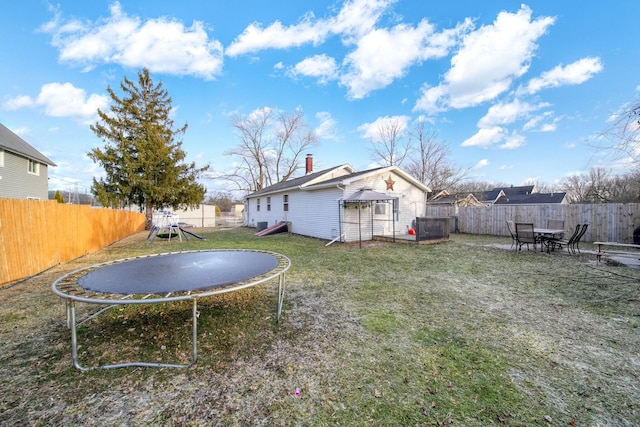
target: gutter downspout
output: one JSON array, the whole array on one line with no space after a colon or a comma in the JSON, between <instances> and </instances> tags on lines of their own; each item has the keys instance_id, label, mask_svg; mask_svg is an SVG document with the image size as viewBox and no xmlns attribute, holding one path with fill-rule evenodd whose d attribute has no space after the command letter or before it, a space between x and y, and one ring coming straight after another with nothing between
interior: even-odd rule
<instances>
[{"instance_id":1,"label":"gutter downspout","mask_svg":"<svg viewBox=\"0 0 640 427\"><path fill-rule=\"evenodd\" d=\"M338 201L339 214L338 217L338 237L331 242L329 243L332 243L339 239L343 243L345 242L346 236L346 231L343 231L342 226L341 215L345 214L344 213L343 211L344 209L340 202L340 198ZM345 189L340 186L341 185L337 183L336 188L342 191L342 198L344 198L344 193Z\"/></svg>"}]
</instances>

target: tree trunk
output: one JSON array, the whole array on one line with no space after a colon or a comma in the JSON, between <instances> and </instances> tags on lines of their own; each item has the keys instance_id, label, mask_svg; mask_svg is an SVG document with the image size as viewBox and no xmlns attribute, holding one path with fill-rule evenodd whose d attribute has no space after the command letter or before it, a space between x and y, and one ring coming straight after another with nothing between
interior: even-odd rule
<instances>
[{"instance_id":1,"label":"tree trunk","mask_svg":"<svg viewBox=\"0 0 640 427\"><path fill-rule=\"evenodd\" d=\"M146 218L145 223L145 230L150 230L153 226L153 205L151 204L147 204L145 208L145 214Z\"/></svg>"}]
</instances>

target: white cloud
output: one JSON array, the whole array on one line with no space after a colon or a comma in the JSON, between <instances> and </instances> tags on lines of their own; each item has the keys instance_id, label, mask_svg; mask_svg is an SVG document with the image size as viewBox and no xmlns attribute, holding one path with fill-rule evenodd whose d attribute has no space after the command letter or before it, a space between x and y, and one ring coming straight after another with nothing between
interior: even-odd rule
<instances>
[{"instance_id":1,"label":"white cloud","mask_svg":"<svg viewBox=\"0 0 640 427\"><path fill-rule=\"evenodd\" d=\"M104 109L108 104L108 97L104 95L92 94L88 96L84 89L77 88L70 83L50 83L42 86L41 90L36 100L36 104L44 106L46 115L54 117L75 117L84 118L93 117L99 108Z\"/></svg>"},{"instance_id":2,"label":"white cloud","mask_svg":"<svg viewBox=\"0 0 640 427\"><path fill-rule=\"evenodd\" d=\"M485 167L489 165L490 162L486 159L483 159L476 163L477 164L473 167L476 169L480 169Z\"/></svg>"},{"instance_id":3,"label":"white cloud","mask_svg":"<svg viewBox=\"0 0 640 427\"><path fill-rule=\"evenodd\" d=\"M16 110L23 108L32 107L35 102L28 96L17 96L6 101L3 105L4 109L11 111Z\"/></svg>"},{"instance_id":4,"label":"white cloud","mask_svg":"<svg viewBox=\"0 0 640 427\"><path fill-rule=\"evenodd\" d=\"M340 69L336 61L330 62L326 55L319 54L300 62L287 74L291 76L308 75L319 78L321 85L339 76L340 84L348 88L348 97L354 99L363 98L371 92L385 87L405 75L410 67L428 59L444 57L458 43L461 36L472 25L469 19L453 28L438 32L424 19L416 25L400 24L390 28L377 28L379 19L396 0L352 0L346 2L335 15L325 19L316 19L312 13L308 13L296 24L287 26L278 21L264 27L259 23L252 23L226 48L226 55L233 56L253 53L267 49L283 49L311 44L318 46L332 36L339 36L344 46L351 49L346 55L341 65L344 71ZM321 72L319 66L325 67Z\"/></svg>"},{"instance_id":5,"label":"white cloud","mask_svg":"<svg viewBox=\"0 0 640 427\"><path fill-rule=\"evenodd\" d=\"M320 122L318 126L314 129L314 133L321 139L330 139L334 140L339 139L335 128L336 122L329 112L318 112L315 116Z\"/></svg>"},{"instance_id":6,"label":"white cloud","mask_svg":"<svg viewBox=\"0 0 640 427\"><path fill-rule=\"evenodd\" d=\"M373 29L379 20L381 16L396 0L352 0L345 3L336 17L330 20L330 24L333 33L340 34L343 38L345 45L354 44L363 36Z\"/></svg>"},{"instance_id":7,"label":"white cloud","mask_svg":"<svg viewBox=\"0 0 640 427\"><path fill-rule=\"evenodd\" d=\"M262 27L260 23L253 23L246 28L227 48L225 53L232 57L244 54L251 53L266 49L282 49L299 46L309 43L318 44L326 38L329 32L329 28L322 23L316 24L312 21L312 15L306 15L301 23L290 26L284 26L281 22L277 21L265 28Z\"/></svg>"},{"instance_id":8,"label":"white cloud","mask_svg":"<svg viewBox=\"0 0 640 427\"><path fill-rule=\"evenodd\" d=\"M398 126L398 132L404 132L407 128L411 117L404 115L398 116L386 116L377 118L373 123L364 123L358 127L358 131L361 132L361 137L377 141L380 137L380 130L387 128L390 126Z\"/></svg>"},{"instance_id":9,"label":"white cloud","mask_svg":"<svg viewBox=\"0 0 640 427\"><path fill-rule=\"evenodd\" d=\"M556 130L557 129L557 125L554 121L554 123L546 123L538 130L541 132L552 132Z\"/></svg>"},{"instance_id":10,"label":"white cloud","mask_svg":"<svg viewBox=\"0 0 640 427\"><path fill-rule=\"evenodd\" d=\"M256 22L249 25L226 49L226 55L235 56L252 53L267 49L285 49L309 44L318 45L333 35L342 35L345 44L351 44L373 28L384 11L392 4L395 0L352 0L346 2L336 16L325 19L316 19L312 13L307 13L297 24L286 26L277 21L265 27Z\"/></svg>"},{"instance_id":11,"label":"white cloud","mask_svg":"<svg viewBox=\"0 0 640 427\"><path fill-rule=\"evenodd\" d=\"M533 94L543 89L568 85L575 85L583 83L591 78L603 69L603 65L600 59L596 57L589 57L578 60L564 67L559 65L548 71L542 73L540 77L531 79L524 91L529 94Z\"/></svg>"},{"instance_id":12,"label":"white cloud","mask_svg":"<svg viewBox=\"0 0 640 427\"><path fill-rule=\"evenodd\" d=\"M524 145L525 138L515 132L510 133L503 127L499 126L495 126L490 128L480 128L478 132L463 142L460 146L468 147L490 148L497 145L499 149L514 149Z\"/></svg>"},{"instance_id":13,"label":"white cloud","mask_svg":"<svg viewBox=\"0 0 640 427\"><path fill-rule=\"evenodd\" d=\"M498 147L501 149L514 149L518 148L524 144L525 139L523 136L513 132L513 133L505 138L505 142Z\"/></svg>"},{"instance_id":14,"label":"white cloud","mask_svg":"<svg viewBox=\"0 0 640 427\"><path fill-rule=\"evenodd\" d=\"M488 127L492 127L496 125L505 125L510 124L534 111L536 111L550 105L546 103L540 103L536 105L533 105L527 102L524 102L516 98L511 102L494 104L489 109L486 115L479 120L478 127L483 128Z\"/></svg>"},{"instance_id":15,"label":"white cloud","mask_svg":"<svg viewBox=\"0 0 640 427\"><path fill-rule=\"evenodd\" d=\"M483 128L479 129L477 133L472 136L464 141L460 146L467 147L476 147L487 148L501 141L505 138L505 129L499 126L495 126L491 128Z\"/></svg>"},{"instance_id":16,"label":"white cloud","mask_svg":"<svg viewBox=\"0 0 640 427\"><path fill-rule=\"evenodd\" d=\"M346 56L344 63L347 70L341 79L341 83L349 88L349 97L356 99L362 98L372 91L388 86L395 80L404 76L409 68L426 60L445 56L456 43L461 32L471 24L469 20L453 29L437 34L433 26L424 19L415 27L403 23L390 29L375 29L358 39L356 48Z\"/></svg>"},{"instance_id":17,"label":"white cloud","mask_svg":"<svg viewBox=\"0 0 640 427\"><path fill-rule=\"evenodd\" d=\"M557 128L557 124L560 120L560 118L552 118L554 113L552 111L548 111L541 114L534 116L524 124L523 129L525 131L542 132L546 132L555 131ZM549 120L552 119L551 122L544 122L545 120Z\"/></svg>"},{"instance_id":18,"label":"white cloud","mask_svg":"<svg viewBox=\"0 0 640 427\"><path fill-rule=\"evenodd\" d=\"M493 24L484 26L466 35L460 50L451 58L451 68L447 72L442 83L436 87L424 87L422 97L418 100L414 109L429 112L435 112L453 108L459 109L478 105L491 100L508 90L514 80L520 77L528 70L530 61L537 47L537 40L546 33L548 27L554 23L554 17L543 17L532 20L532 10L523 4L517 13L500 12Z\"/></svg>"},{"instance_id":19,"label":"white cloud","mask_svg":"<svg viewBox=\"0 0 640 427\"><path fill-rule=\"evenodd\" d=\"M321 55L317 55L307 58L296 64L294 68L290 70L290 74L295 76L300 75L317 78L320 84L325 84L330 80L337 78L337 71L338 67L334 58L333 58L323 54Z\"/></svg>"},{"instance_id":20,"label":"white cloud","mask_svg":"<svg viewBox=\"0 0 640 427\"><path fill-rule=\"evenodd\" d=\"M81 120L84 122L91 122L95 119L98 109L105 109L108 105L108 96L96 94L87 95L85 90L77 87L68 82L66 83L49 83L42 86L40 92L35 100L27 96L20 96L8 101L5 105L10 105L15 109L29 107L43 107L47 116L56 117L67 117Z\"/></svg>"},{"instance_id":21,"label":"white cloud","mask_svg":"<svg viewBox=\"0 0 640 427\"><path fill-rule=\"evenodd\" d=\"M179 21L165 18L150 19L143 21L139 18L126 15L118 2L114 2L110 9L111 13L110 17L92 22L62 21L59 15L42 27L41 30L52 34L52 44L60 50L59 57L61 61L82 65L88 70L101 63L113 63L132 68L146 67L151 71L179 75L193 75L208 79L212 79L221 72L223 61L223 50L221 42L209 39L204 24L195 20L189 28Z\"/></svg>"}]
</instances>

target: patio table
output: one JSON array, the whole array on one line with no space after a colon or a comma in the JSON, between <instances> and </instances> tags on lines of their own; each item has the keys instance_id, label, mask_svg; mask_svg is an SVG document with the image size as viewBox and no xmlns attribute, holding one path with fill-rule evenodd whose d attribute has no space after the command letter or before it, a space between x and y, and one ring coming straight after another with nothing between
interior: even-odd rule
<instances>
[{"instance_id":1,"label":"patio table","mask_svg":"<svg viewBox=\"0 0 640 427\"><path fill-rule=\"evenodd\" d=\"M541 244L541 253L543 250L543 246L547 246L547 252L550 253L550 240L556 238L561 238L566 231L563 229L536 228L534 227L534 232L540 240Z\"/></svg>"}]
</instances>

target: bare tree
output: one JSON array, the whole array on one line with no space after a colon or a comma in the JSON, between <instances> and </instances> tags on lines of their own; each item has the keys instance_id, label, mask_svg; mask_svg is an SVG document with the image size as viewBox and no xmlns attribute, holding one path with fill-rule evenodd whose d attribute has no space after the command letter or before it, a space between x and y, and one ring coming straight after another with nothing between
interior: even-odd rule
<instances>
[{"instance_id":1,"label":"bare tree","mask_svg":"<svg viewBox=\"0 0 640 427\"><path fill-rule=\"evenodd\" d=\"M503 183L494 183L483 181L466 180L460 182L447 191L454 193L479 193L489 191L495 188L500 187L507 187L510 185Z\"/></svg>"},{"instance_id":2,"label":"bare tree","mask_svg":"<svg viewBox=\"0 0 640 427\"><path fill-rule=\"evenodd\" d=\"M613 115L612 125L606 130L600 134L596 144L598 148L608 151L612 151L615 156L633 164L636 168L640 168L640 98L638 98L622 111Z\"/></svg>"},{"instance_id":3,"label":"bare tree","mask_svg":"<svg viewBox=\"0 0 640 427\"><path fill-rule=\"evenodd\" d=\"M272 170L269 171L274 174L272 182L280 182L288 180L302 165L302 156L311 148L318 144L318 139L316 135L305 122L302 110L296 110L293 114L288 114L282 111L278 116L275 126L274 161Z\"/></svg>"},{"instance_id":4,"label":"bare tree","mask_svg":"<svg viewBox=\"0 0 640 427\"><path fill-rule=\"evenodd\" d=\"M234 157L237 161L232 171L220 177L234 183L238 190L249 192L256 191L279 182L288 180L295 172L303 167L303 157L306 152L317 144L319 140L304 120L304 114L300 109L291 114L283 112L277 114L270 108L265 108L255 111L246 117L236 115L231 118L231 124L237 131L239 138L238 144L224 154Z\"/></svg>"},{"instance_id":5,"label":"bare tree","mask_svg":"<svg viewBox=\"0 0 640 427\"><path fill-rule=\"evenodd\" d=\"M559 184L551 184L544 182L536 180L529 180L525 181L525 185L533 185L533 193L552 193L564 191L562 186Z\"/></svg>"},{"instance_id":6,"label":"bare tree","mask_svg":"<svg viewBox=\"0 0 640 427\"><path fill-rule=\"evenodd\" d=\"M407 171L418 180L434 190L441 190L445 189L450 190L459 184L466 178L468 171L456 166L451 163L449 146L445 143L438 140L436 132L432 131L426 129L426 121L421 118L415 124L410 133L410 137L416 141L413 145L415 148L414 155L408 159Z\"/></svg>"},{"instance_id":7,"label":"bare tree","mask_svg":"<svg viewBox=\"0 0 640 427\"><path fill-rule=\"evenodd\" d=\"M393 165L400 166L411 152L411 142L405 133L405 123L398 117L391 117L384 120L379 120L376 128L373 134L370 138L374 155L376 159L380 159L385 166L391 166Z\"/></svg>"},{"instance_id":8,"label":"bare tree","mask_svg":"<svg viewBox=\"0 0 640 427\"><path fill-rule=\"evenodd\" d=\"M571 203L586 203L589 191L590 183L588 175L576 174L567 177L562 181L562 185L567 193L567 200Z\"/></svg>"},{"instance_id":9,"label":"bare tree","mask_svg":"<svg viewBox=\"0 0 640 427\"><path fill-rule=\"evenodd\" d=\"M238 190L253 191L265 188L268 166L266 154L269 145L266 132L272 116L272 109L266 108L252 112L247 118L235 114L231 119L231 124L239 134L239 143L223 154L236 158L238 162L232 172L225 174L224 178L236 184Z\"/></svg>"},{"instance_id":10,"label":"bare tree","mask_svg":"<svg viewBox=\"0 0 640 427\"><path fill-rule=\"evenodd\" d=\"M639 189L639 177L637 172L623 175L616 175L612 176L609 185L611 201L618 203L638 203L640 194Z\"/></svg>"},{"instance_id":11,"label":"bare tree","mask_svg":"<svg viewBox=\"0 0 640 427\"><path fill-rule=\"evenodd\" d=\"M205 203L215 205L219 208L221 212L230 212L233 205L234 201L232 194L228 192L222 191L216 191L216 192L208 196Z\"/></svg>"},{"instance_id":12,"label":"bare tree","mask_svg":"<svg viewBox=\"0 0 640 427\"><path fill-rule=\"evenodd\" d=\"M587 194L587 200L593 203L606 203L611 201L609 185L610 179L610 172L603 168L599 167L590 168L589 175L589 188Z\"/></svg>"},{"instance_id":13,"label":"bare tree","mask_svg":"<svg viewBox=\"0 0 640 427\"><path fill-rule=\"evenodd\" d=\"M599 167L590 168L589 174L577 175L573 175L565 179L562 183L567 192L568 199L572 203L627 203L638 202L640 195L639 172L630 173L623 175L612 175L610 171Z\"/></svg>"}]
</instances>

